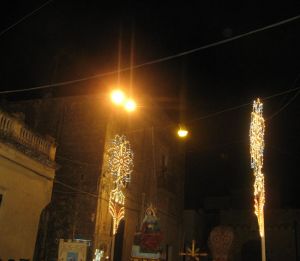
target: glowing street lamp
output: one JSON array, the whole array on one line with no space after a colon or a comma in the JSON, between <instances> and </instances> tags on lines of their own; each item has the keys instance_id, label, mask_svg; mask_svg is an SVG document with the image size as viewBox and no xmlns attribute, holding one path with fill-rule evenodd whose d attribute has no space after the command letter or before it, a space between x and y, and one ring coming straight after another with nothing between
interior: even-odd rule
<instances>
[{"instance_id":1,"label":"glowing street lamp","mask_svg":"<svg viewBox=\"0 0 300 261\"><path fill-rule=\"evenodd\" d=\"M116 90L112 91L111 95L111 99L114 104L118 105L122 105L124 103L125 99L125 95L123 91L121 90Z\"/></svg>"},{"instance_id":2,"label":"glowing street lamp","mask_svg":"<svg viewBox=\"0 0 300 261\"><path fill-rule=\"evenodd\" d=\"M125 110L129 112L131 112L135 110L136 108L136 104L134 100L130 99L128 99L125 104Z\"/></svg>"},{"instance_id":3,"label":"glowing street lamp","mask_svg":"<svg viewBox=\"0 0 300 261\"><path fill-rule=\"evenodd\" d=\"M180 127L180 128L177 132L178 136L181 138L185 138L188 134L188 130L184 128Z\"/></svg>"}]
</instances>

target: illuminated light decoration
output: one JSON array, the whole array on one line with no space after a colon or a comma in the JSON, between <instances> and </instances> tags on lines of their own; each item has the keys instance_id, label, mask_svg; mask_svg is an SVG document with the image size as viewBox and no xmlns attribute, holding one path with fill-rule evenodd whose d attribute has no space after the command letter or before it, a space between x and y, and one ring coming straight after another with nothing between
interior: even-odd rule
<instances>
[{"instance_id":1,"label":"illuminated light decoration","mask_svg":"<svg viewBox=\"0 0 300 261\"><path fill-rule=\"evenodd\" d=\"M108 169L113 178L114 188L110 191L109 208L109 212L113 219L113 235L117 234L117 231L120 221L124 218L125 214L125 196L122 189L125 188L130 181L130 177L133 170L133 153L130 147L129 141L123 136L116 135L114 139L113 139L107 152L108 156Z\"/></svg>"},{"instance_id":2,"label":"illuminated light decoration","mask_svg":"<svg viewBox=\"0 0 300 261\"><path fill-rule=\"evenodd\" d=\"M109 203L109 212L111 215L113 219L113 234L114 236L117 232L120 221L125 217L125 207L115 202L111 201Z\"/></svg>"},{"instance_id":3,"label":"illuminated light decoration","mask_svg":"<svg viewBox=\"0 0 300 261\"><path fill-rule=\"evenodd\" d=\"M102 258L104 254L104 251L102 250L96 249L95 252L95 259L94 257L93 261L101 261Z\"/></svg>"},{"instance_id":4,"label":"illuminated light decoration","mask_svg":"<svg viewBox=\"0 0 300 261\"><path fill-rule=\"evenodd\" d=\"M186 129L180 128L177 133L179 137L183 138L187 136L188 132Z\"/></svg>"},{"instance_id":5,"label":"illuminated light decoration","mask_svg":"<svg viewBox=\"0 0 300 261\"><path fill-rule=\"evenodd\" d=\"M124 95L123 91L119 90L114 90L111 94L111 98L114 104L115 103L116 105L120 105L124 103L125 97L125 93Z\"/></svg>"},{"instance_id":6,"label":"illuminated light decoration","mask_svg":"<svg viewBox=\"0 0 300 261\"><path fill-rule=\"evenodd\" d=\"M110 200L121 205L125 205L125 196L121 190L117 187L111 191L110 194Z\"/></svg>"},{"instance_id":7,"label":"illuminated light decoration","mask_svg":"<svg viewBox=\"0 0 300 261\"><path fill-rule=\"evenodd\" d=\"M129 141L127 141L125 136L122 136L116 135L111 144L107 154L108 154L109 157L108 166L110 174L114 176L116 178L115 183L124 187L125 187L128 182L130 182L130 176L132 172L133 168L133 153L130 147L130 145Z\"/></svg>"},{"instance_id":8,"label":"illuminated light decoration","mask_svg":"<svg viewBox=\"0 0 300 261\"><path fill-rule=\"evenodd\" d=\"M200 261L200 256L207 256L207 253L200 253L199 248L196 248L195 250L195 244L196 244L195 240L192 240L192 244L191 248L187 248L185 252L180 253L180 256L188 256L195 260Z\"/></svg>"},{"instance_id":9,"label":"illuminated light decoration","mask_svg":"<svg viewBox=\"0 0 300 261\"><path fill-rule=\"evenodd\" d=\"M126 101L125 105L125 109L129 112L134 111L136 109L136 105L135 101L134 101L130 99Z\"/></svg>"},{"instance_id":10,"label":"illuminated light decoration","mask_svg":"<svg viewBox=\"0 0 300 261\"><path fill-rule=\"evenodd\" d=\"M250 137L250 145L251 163L251 167L253 170L255 178L254 187L254 208L258 221L260 236L264 238L264 212L265 196L264 175L262 172L263 162L264 142L264 138L265 124L264 119L262 115L263 109L263 105L258 98L253 104L253 110L251 114Z\"/></svg>"}]
</instances>

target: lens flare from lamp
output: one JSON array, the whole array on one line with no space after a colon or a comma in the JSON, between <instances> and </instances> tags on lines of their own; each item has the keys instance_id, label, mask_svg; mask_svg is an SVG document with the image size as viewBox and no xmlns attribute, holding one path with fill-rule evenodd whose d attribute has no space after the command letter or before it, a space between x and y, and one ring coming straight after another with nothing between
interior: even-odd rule
<instances>
[{"instance_id":1,"label":"lens flare from lamp","mask_svg":"<svg viewBox=\"0 0 300 261\"><path fill-rule=\"evenodd\" d=\"M188 131L186 129L180 128L177 133L179 137L183 138L187 136L188 135Z\"/></svg>"},{"instance_id":2,"label":"lens flare from lamp","mask_svg":"<svg viewBox=\"0 0 300 261\"><path fill-rule=\"evenodd\" d=\"M131 112L135 110L136 109L136 105L135 101L134 101L130 99L126 101L125 106L126 111Z\"/></svg>"},{"instance_id":3,"label":"lens flare from lamp","mask_svg":"<svg viewBox=\"0 0 300 261\"><path fill-rule=\"evenodd\" d=\"M125 95L123 91L121 90L114 90L111 94L111 99L114 104L119 105L123 104L125 100Z\"/></svg>"}]
</instances>

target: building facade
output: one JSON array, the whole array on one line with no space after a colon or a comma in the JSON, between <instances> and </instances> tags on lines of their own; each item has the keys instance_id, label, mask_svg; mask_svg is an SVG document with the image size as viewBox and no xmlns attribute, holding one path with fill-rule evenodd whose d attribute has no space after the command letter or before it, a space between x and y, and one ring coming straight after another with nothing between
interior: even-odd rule
<instances>
[{"instance_id":1,"label":"building facade","mask_svg":"<svg viewBox=\"0 0 300 261\"><path fill-rule=\"evenodd\" d=\"M267 260L275 261L286 260L294 261L299 260L299 246L300 248L299 240L300 232L299 228L300 216L300 211L296 209L273 209L265 211L265 223L266 245L266 252ZM225 210L221 212L220 218L222 225L228 225L232 227L234 232L234 243L232 251L232 260L236 261L245 260L255 260L260 258L260 239L256 217L252 211L230 210Z\"/></svg>"},{"instance_id":2,"label":"building facade","mask_svg":"<svg viewBox=\"0 0 300 261\"><path fill-rule=\"evenodd\" d=\"M202 237L206 238L207 242L211 232L214 228L219 226L229 228L233 231L233 242L230 248L229 255L229 260L236 261L240 261L261 260L261 242L259 234L257 219L254 210L248 210L250 204L244 205L244 208L232 207L233 203L230 197L216 197L212 198L208 198L204 207L200 212L204 214L204 218L200 219L203 233ZM267 260L275 261L286 260L290 260L294 261L299 260L299 255L300 241L299 243L300 231L299 227L300 221L300 213L299 209L271 209L265 208L265 229L266 251ZM210 251L208 243L207 250Z\"/></svg>"},{"instance_id":3,"label":"building facade","mask_svg":"<svg viewBox=\"0 0 300 261\"><path fill-rule=\"evenodd\" d=\"M162 110L148 102L147 111L142 109L129 115L118 108L113 108L106 96L89 96L54 98L14 103L10 105L12 111L22 111L26 116L28 124L42 133L48 133L56 139L59 145L56 159L60 167L56 174L56 180L50 205L46 208L41 218L39 238L36 248L36 260L56 260L59 239L77 239L90 241L87 260L92 260L94 249L103 249L108 257L113 253L116 260L129 260L135 232L139 229L146 207L152 203L157 210L163 234L162 250L166 260L179 260L179 252L182 228L184 166L184 146L177 141L171 127L175 127ZM105 169L106 164L105 157L107 146L115 135L125 135L131 146L134 156L134 166L131 181L125 191L125 217L121 223L113 247L112 240L111 217L108 210L109 192L111 188L111 180Z\"/></svg>"},{"instance_id":4,"label":"building facade","mask_svg":"<svg viewBox=\"0 0 300 261\"><path fill-rule=\"evenodd\" d=\"M41 212L49 203L51 199L52 190L56 167L55 161L56 145L53 139L44 137L30 130L24 123L21 118L4 112L1 109L0 114L0 256L1 260L16 259L32 260L34 253L35 246Z\"/></svg>"}]
</instances>

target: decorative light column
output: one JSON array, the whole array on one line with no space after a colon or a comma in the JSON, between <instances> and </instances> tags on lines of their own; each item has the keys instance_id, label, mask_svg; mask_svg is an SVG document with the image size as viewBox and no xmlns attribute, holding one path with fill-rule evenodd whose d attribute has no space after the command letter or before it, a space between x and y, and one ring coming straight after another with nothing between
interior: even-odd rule
<instances>
[{"instance_id":1,"label":"decorative light column","mask_svg":"<svg viewBox=\"0 0 300 261\"><path fill-rule=\"evenodd\" d=\"M125 196L123 190L127 185L130 181L130 177L133 169L133 153L130 147L130 143L123 134L122 136L116 135L114 139L113 139L107 152L108 156L108 164L109 172L113 178L114 188L110 191L109 207L109 211L113 219L113 236L117 233L118 226L120 222L125 216Z\"/></svg>"},{"instance_id":2,"label":"decorative light column","mask_svg":"<svg viewBox=\"0 0 300 261\"><path fill-rule=\"evenodd\" d=\"M114 187L110 192L109 205L109 213L111 214L113 221L113 234L111 246L111 260L114 261L114 255L115 235L117 232L120 221L125 217L125 196L123 192L127 185L130 181L131 174L133 170L133 153L130 147L130 143L129 142L124 135L120 136L117 134L111 142L107 151L108 159L108 171L112 178Z\"/></svg>"},{"instance_id":3,"label":"decorative light column","mask_svg":"<svg viewBox=\"0 0 300 261\"><path fill-rule=\"evenodd\" d=\"M263 105L258 98L253 104L253 110L251 114L250 137L250 143L251 165L252 170L255 177L254 186L254 206L255 214L257 217L259 229L261 240L262 260L266 261L265 242L264 214L265 195L264 176L262 172L263 162L264 140L265 123L262 115L263 109Z\"/></svg>"}]
</instances>

